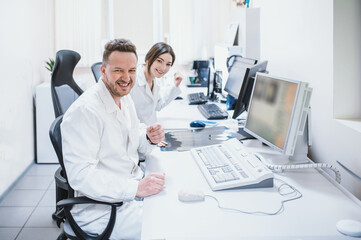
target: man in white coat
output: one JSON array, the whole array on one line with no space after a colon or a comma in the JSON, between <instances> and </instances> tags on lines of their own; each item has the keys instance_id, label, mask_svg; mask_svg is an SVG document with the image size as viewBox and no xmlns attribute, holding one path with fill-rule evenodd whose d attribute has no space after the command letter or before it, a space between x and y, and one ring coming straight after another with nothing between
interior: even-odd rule
<instances>
[{"instance_id":1,"label":"man in white coat","mask_svg":"<svg viewBox=\"0 0 361 240\"><path fill-rule=\"evenodd\" d=\"M102 77L100 81L85 92L72 104L65 114L61 125L64 162L70 185L75 191L76 196L85 196L99 201L116 202L124 201L123 207L118 208L115 226L110 239L139 239L141 235L142 203L139 199L159 193L164 187L164 173L152 173L144 177L144 174L138 164L139 159L138 152L147 155L152 149L152 145L161 142L164 137L164 129L158 124L145 128L140 125L131 97L128 95L136 80L137 55L135 46L129 41L124 39L116 39L107 43L105 47L101 69ZM110 207L102 205L77 205L72 211L75 219L84 230L90 233L100 233L105 227L110 215Z\"/></svg>"}]
</instances>

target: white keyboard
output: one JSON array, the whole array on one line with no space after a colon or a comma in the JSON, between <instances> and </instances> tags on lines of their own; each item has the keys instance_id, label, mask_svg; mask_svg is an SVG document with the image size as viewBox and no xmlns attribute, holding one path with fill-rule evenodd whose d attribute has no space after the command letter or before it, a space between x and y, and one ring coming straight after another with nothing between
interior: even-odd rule
<instances>
[{"instance_id":1,"label":"white keyboard","mask_svg":"<svg viewBox=\"0 0 361 240\"><path fill-rule=\"evenodd\" d=\"M197 163L200 169L212 190L219 190L238 187L243 188L273 187L273 173L253 154L247 151L247 149L236 139L231 139L221 144L201 147L191 149L192 156Z\"/></svg>"}]
</instances>

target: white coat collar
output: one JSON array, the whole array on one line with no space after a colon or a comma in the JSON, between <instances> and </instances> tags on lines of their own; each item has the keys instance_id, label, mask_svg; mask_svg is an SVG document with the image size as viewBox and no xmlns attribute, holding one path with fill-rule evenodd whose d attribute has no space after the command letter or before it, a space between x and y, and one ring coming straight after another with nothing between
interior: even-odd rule
<instances>
[{"instance_id":1,"label":"white coat collar","mask_svg":"<svg viewBox=\"0 0 361 240\"><path fill-rule=\"evenodd\" d=\"M157 78L154 79L153 92L151 91L147 82L146 79L144 72L145 67L146 66L142 65L138 68L137 73L136 84L137 84L145 89L145 91L146 95L150 97L152 99L155 97L153 96L157 96L159 91L160 87L159 79Z\"/></svg>"},{"instance_id":2,"label":"white coat collar","mask_svg":"<svg viewBox=\"0 0 361 240\"><path fill-rule=\"evenodd\" d=\"M99 86L99 95L101 99L105 106L106 111L109 113L115 112L119 109L113 98L110 93L103 81L101 76L98 82ZM127 97L125 96L121 98L121 103L122 107L127 107L127 103L125 102L123 98Z\"/></svg>"},{"instance_id":3,"label":"white coat collar","mask_svg":"<svg viewBox=\"0 0 361 240\"><path fill-rule=\"evenodd\" d=\"M146 66L142 65L137 69L137 74L136 81L139 86L143 86L147 84L144 72L145 67Z\"/></svg>"}]
</instances>

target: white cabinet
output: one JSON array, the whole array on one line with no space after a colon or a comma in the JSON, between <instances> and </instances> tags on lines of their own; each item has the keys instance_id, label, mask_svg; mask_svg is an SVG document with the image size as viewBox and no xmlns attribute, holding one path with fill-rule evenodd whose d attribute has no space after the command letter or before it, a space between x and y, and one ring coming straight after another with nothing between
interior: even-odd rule
<instances>
[{"instance_id":1,"label":"white cabinet","mask_svg":"<svg viewBox=\"0 0 361 240\"><path fill-rule=\"evenodd\" d=\"M36 107L36 135L37 157L37 163L58 163L57 157L50 140L49 135L49 129L51 125L55 118L51 94L50 82L46 82L41 84L36 87L36 101L35 99Z\"/></svg>"},{"instance_id":2,"label":"white cabinet","mask_svg":"<svg viewBox=\"0 0 361 240\"><path fill-rule=\"evenodd\" d=\"M260 60L260 8L236 8L230 12L229 17L229 21L239 23L238 36L237 35L238 44L243 50L242 56L245 57Z\"/></svg>"}]
</instances>

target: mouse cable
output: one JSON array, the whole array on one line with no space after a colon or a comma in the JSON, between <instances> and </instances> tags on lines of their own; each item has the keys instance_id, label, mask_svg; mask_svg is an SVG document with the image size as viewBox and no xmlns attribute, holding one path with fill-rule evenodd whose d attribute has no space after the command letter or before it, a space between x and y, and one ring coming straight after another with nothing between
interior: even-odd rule
<instances>
[{"instance_id":1,"label":"mouse cable","mask_svg":"<svg viewBox=\"0 0 361 240\"><path fill-rule=\"evenodd\" d=\"M264 212L258 211L252 212L244 211L239 209L233 208L224 207L220 205L220 203L217 198L211 195L205 195L205 197L208 197L214 199L217 203L219 209L225 210L234 211L246 214L255 215L277 215L281 213L284 209L284 203L292 201L299 199L303 196L301 192L297 189L284 181L280 179L276 178L273 178L283 183L278 187L278 193L282 196L294 195L294 197L289 199L283 200L281 201L281 205L279 209L277 211L273 212Z\"/></svg>"}]
</instances>

